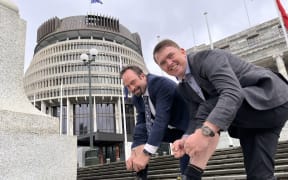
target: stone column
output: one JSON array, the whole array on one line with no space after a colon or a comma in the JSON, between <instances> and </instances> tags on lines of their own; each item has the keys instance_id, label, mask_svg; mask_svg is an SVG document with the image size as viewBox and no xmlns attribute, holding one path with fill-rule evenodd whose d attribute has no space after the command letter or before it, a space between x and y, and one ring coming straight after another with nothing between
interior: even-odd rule
<instances>
[{"instance_id":1,"label":"stone column","mask_svg":"<svg viewBox=\"0 0 288 180\"><path fill-rule=\"evenodd\" d=\"M76 179L77 163L77 145L76 138L71 136L59 136L59 120L42 113L31 104L24 92L23 81L24 57L26 26L26 22L20 18L17 6L11 0L0 0L0 94L0 179L10 180L21 179L33 179L42 180L47 179L60 180L67 179L71 180Z\"/></svg>"},{"instance_id":2,"label":"stone column","mask_svg":"<svg viewBox=\"0 0 288 180\"><path fill-rule=\"evenodd\" d=\"M278 70L278 72L282 74L287 80L288 78L287 72L283 58L283 54L277 54L279 55L274 55L273 58L275 59Z\"/></svg>"},{"instance_id":3,"label":"stone column","mask_svg":"<svg viewBox=\"0 0 288 180\"><path fill-rule=\"evenodd\" d=\"M41 101L41 112L45 113L46 115L46 107L47 107L44 101Z\"/></svg>"},{"instance_id":4,"label":"stone column","mask_svg":"<svg viewBox=\"0 0 288 180\"><path fill-rule=\"evenodd\" d=\"M116 161L120 161L120 149L119 144L116 144L115 147L115 155Z\"/></svg>"},{"instance_id":5,"label":"stone column","mask_svg":"<svg viewBox=\"0 0 288 180\"><path fill-rule=\"evenodd\" d=\"M116 133L120 133L121 134L123 133L122 122L122 118L121 103L122 105L121 100L121 96L118 98L117 105L115 108L115 112L116 124Z\"/></svg>"},{"instance_id":6,"label":"stone column","mask_svg":"<svg viewBox=\"0 0 288 180\"><path fill-rule=\"evenodd\" d=\"M99 164L104 164L104 159L103 146L99 146L98 156L99 160Z\"/></svg>"},{"instance_id":7,"label":"stone column","mask_svg":"<svg viewBox=\"0 0 288 180\"><path fill-rule=\"evenodd\" d=\"M69 98L67 97L66 103L67 105L67 120L66 118L67 126L67 135L73 136L74 134L73 135L74 131L73 133L74 126L73 117L73 104L71 104L71 102Z\"/></svg>"},{"instance_id":8,"label":"stone column","mask_svg":"<svg viewBox=\"0 0 288 180\"><path fill-rule=\"evenodd\" d=\"M53 116L53 108L49 106L48 109L48 114L51 116Z\"/></svg>"}]
</instances>

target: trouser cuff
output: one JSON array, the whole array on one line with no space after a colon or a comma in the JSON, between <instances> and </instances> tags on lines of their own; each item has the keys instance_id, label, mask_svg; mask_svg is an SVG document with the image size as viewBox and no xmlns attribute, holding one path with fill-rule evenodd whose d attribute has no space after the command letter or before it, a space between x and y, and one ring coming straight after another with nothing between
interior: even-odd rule
<instances>
[{"instance_id":1,"label":"trouser cuff","mask_svg":"<svg viewBox=\"0 0 288 180\"><path fill-rule=\"evenodd\" d=\"M204 172L204 170L192 164L189 164L186 169L184 173L186 175L187 179L188 180L201 180L203 172Z\"/></svg>"}]
</instances>

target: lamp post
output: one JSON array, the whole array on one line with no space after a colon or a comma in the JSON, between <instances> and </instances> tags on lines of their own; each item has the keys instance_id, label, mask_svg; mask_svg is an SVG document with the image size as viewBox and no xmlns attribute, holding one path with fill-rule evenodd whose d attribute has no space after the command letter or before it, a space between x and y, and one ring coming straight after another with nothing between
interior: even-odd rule
<instances>
[{"instance_id":1,"label":"lamp post","mask_svg":"<svg viewBox=\"0 0 288 180\"><path fill-rule=\"evenodd\" d=\"M207 14L209 13L205 12L202 14L204 14L207 27L208 34L210 43L210 48L211 50L214 49L211 35L208 21Z\"/></svg>"},{"instance_id":2,"label":"lamp post","mask_svg":"<svg viewBox=\"0 0 288 180\"><path fill-rule=\"evenodd\" d=\"M97 49L93 49L95 48L91 49L90 49L88 54L85 53L81 54L80 58L84 63L84 65L87 65L88 69L89 87L89 110L90 128L90 148L93 149L93 116L92 100L91 85L91 63L96 60L95 59L98 53Z\"/></svg>"}]
</instances>

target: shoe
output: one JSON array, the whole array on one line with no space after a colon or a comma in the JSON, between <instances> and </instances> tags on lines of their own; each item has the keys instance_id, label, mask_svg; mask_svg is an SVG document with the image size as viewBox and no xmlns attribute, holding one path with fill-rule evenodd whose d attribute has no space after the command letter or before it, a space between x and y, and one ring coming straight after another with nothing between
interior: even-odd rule
<instances>
[{"instance_id":1,"label":"shoe","mask_svg":"<svg viewBox=\"0 0 288 180\"><path fill-rule=\"evenodd\" d=\"M147 178L139 177L138 176L134 179L137 180L147 180Z\"/></svg>"},{"instance_id":2,"label":"shoe","mask_svg":"<svg viewBox=\"0 0 288 180\"><path fill-rule=\"evenodd\" d=\"M183 174L182 176L181 174L181 180L188 180L187 176Z\"/></svg>"}]
</instances>

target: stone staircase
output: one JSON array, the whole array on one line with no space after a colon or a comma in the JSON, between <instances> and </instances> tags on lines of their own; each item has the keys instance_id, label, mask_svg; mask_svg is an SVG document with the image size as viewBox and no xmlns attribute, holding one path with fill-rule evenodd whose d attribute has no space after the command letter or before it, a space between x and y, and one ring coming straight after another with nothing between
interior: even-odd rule
<instances>
[{"instance_id":1,"label":"stone staircase","mask_svg":"<svg viewBox=\"0 0 288 180\"><path fill-rule=\"evenodd\" d=\"M217 150L209 161L209 162L202 179L205 180L245 180L246 178L243 162L243 158L240 147L231 147L233 148L221 149ZM125 168L125 163L122 161L118 162L114 162L109 164L91 166L78 169L77 174L77 180L99 180L103 179L116 180L129 180L135 179L135 172L127 171ZM179 160L174 158L170 155L154 157L150 160L149 167L149 179L154 180L158 179L173 180L177 179L179 175ZM288 141L283 141L279 143L275 163L275 174L278 180L288 180Z\"/></svg>"}]
</instances>

